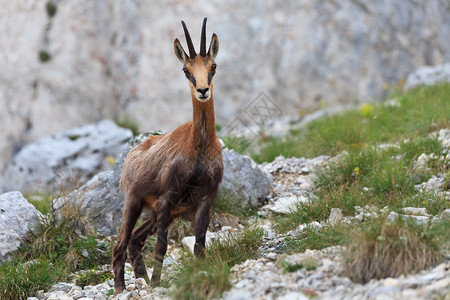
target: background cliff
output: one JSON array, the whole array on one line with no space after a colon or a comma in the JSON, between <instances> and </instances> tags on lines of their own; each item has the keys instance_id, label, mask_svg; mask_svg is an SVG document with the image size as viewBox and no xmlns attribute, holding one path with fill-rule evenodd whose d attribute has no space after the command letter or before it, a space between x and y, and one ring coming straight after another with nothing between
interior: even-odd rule
<instances>
[{"instance_id":1,"label":"background cliff","mask_svg":"<svg viewBox=\"0 0 450 300\"><path fill-rule=\"evenodd\" d=\"M0 137L0 174L16 151L24 144L48 135L105 118L134 119L142 131L153 129L171 129L191 118L191 103L186 80L173 53L173 41L177 36L184 43L180 20L184 19L189 27L194 41L198 44L202 17L208 16L208 39L214 31L220 39L220 52L217 58L218 69L215 88L216 112L218 124L227 124L239 110L263 91L279 106L284 114L295 117L325 106L381 98L388 88L401 83L408 73L423 65L436 65L450 61L450 6L447 0L411 1L343 1L274 1L268 0L248 2L232 1L167 1L164 5L156 1L101 1L61 0L47 1L28 0L24 1L2 1L0 15L0 123L3 133Z\"/></svg>"}]
</instances>

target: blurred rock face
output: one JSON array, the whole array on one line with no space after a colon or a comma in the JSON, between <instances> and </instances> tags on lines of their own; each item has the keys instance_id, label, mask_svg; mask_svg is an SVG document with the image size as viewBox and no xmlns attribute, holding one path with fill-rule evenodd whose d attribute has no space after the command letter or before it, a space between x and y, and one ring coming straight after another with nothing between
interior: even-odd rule
<instances>
[{"instance_id":1,"label":"blurred rock face","mask_svg":"<svg viewBox=\"0 0 450 300\"><path fill-rule=\"evenodd\" d=\"M213 31L218 35L220 43L215 89L216 114L218 123L226 126L240 108L245 107L263 90L286 114L296 115L301 111L311 111L320 107L351 101L377 98L383 95L385 87L395 85L419 66L440 64L450 60L448 41L450 37L450 6L447 0L410 1L348 1L344 0L328 1L305 0L301 1L262 0L250 3L239 1L217 1L204 3L199 1L170 1L163 6L156 1L133 0L111 1L84 1L78 0L54 1L54 6L45 1L29 0L4 2L0 15L0 122L3 133L0 137L0 173L15 150L23 144L39 137L108 117L129 117L137 121L142 131L153 129L171 129L191 118L191 103L187 81L173 52L173 41L177 36L185 46L180 19L186 20L198 52L201 21L204 16L208 17L207 35L208 41Z\"/></svg>"}]
</instances>

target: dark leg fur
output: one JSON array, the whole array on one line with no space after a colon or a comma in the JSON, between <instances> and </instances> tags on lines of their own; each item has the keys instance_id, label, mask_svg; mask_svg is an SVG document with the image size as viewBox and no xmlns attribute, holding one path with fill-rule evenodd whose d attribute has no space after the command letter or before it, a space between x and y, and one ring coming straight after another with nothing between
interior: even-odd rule
<instances>
[{"instance_id":1,"label":"dark leg fur","mask_svg":"<svg viewBox=\"0 0 450 300\"><path fill-rule=\"evenodd\" d=\"M136 199L130 199L127 202L128 205L125 205L123 215L123 221L121 229L116 242L113 248L112 262L112 266L114 274L114 282L115 294L121 293L125 289L124 272L124 265L126 260L127 254L127 246L131 236L132 231L135 225L137 220L141 214L142 208L141 202Z\"/></svg>"},{"instance_id":2,"label":"dark leg fur","mask_svg":"<svg viewBox=\"0 0 450 300\"><path fill-rule=\"evenodd\" d=\"M210 203L206 202L205 204L200 207L195 214L194 227L196 242L194 246L194 252L197 257L205 257L205 250L206 234L210 219Z\"/></svg>"},{"instance_id":3,"label":"dark leg fur","mask_svg":"<svg viewBox=\"0 0 450 300\"><path fill-rule=\"evenodd\" d=\"M149 279L143 257L141 251L145 244L145 242L148 236L154 234L156 230L156 213L152 213L150 217L146 222L133 232L130 242L128 245L129 254L136 278L144 278L148 284L149 283Z\"/></svg>"},{"instance_id":4,"label":"dark leg fur","mask_svg":"<svg viewBox=\"0 0 450 300\"><path fill-rule=\"evenodd\" d=\"M169 199L165 198L162 205L158 208L157 223L157 241L155 247L155 262L151 279L151 286L154 287L159 286L163 261L167 250L167 242L168 228L172 221L173 220L170 216L170 208L167 203L170 203Z\"/></svg>"}]
</instances>

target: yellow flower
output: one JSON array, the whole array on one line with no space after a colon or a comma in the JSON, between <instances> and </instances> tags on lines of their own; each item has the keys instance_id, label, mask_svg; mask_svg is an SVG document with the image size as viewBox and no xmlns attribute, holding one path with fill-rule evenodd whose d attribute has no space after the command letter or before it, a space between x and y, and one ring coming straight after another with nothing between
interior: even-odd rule
<instances>
[{"instance_id":1,"label":"yellow flower","mask_svg":"<svg viewBox=\"0 0 450 300\"><path fill-rule=\"evenodd\" d=\"M112 167L113 167L115 162L115 158L110 156L108 156L107 158L106 156L106 160L111 166Z\"/></svg>"},{"instance_id":2,"label":"yellow flower","mask_svg":"<svg viewBox=\"0 0 450 300\"><path fill-rule=\"evenodd\" d=\"M360 115L364 117L368 117L373 115L374 110L374 106L371 104L364 104L360 107L359 111Z\"/></svg>"},{"instance_id":3,"label":"yellow flower","mask_svg":"<svg viewBox=\"0 0 450 300\"><path fill-rule=\"evenodd\" d=\"M359 167L355 167L353 171L353 172L355 175L359 175L360 173Z\"/></svg>"}]
</instances>

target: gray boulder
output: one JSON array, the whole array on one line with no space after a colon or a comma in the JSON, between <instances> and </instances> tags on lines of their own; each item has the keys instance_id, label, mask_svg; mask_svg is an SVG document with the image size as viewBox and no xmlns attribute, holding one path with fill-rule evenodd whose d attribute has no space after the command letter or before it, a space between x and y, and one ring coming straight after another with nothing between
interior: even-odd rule
<instances>
[{"instance_id":1,"label":"gray boulder","mask_svg":"<svg viewBox=\"0 0 450 300\"><path fill-rule=\"evenodd\" d=\"M30 231L34 230L39 221L40 215L36 208L27 201L20 192L14 191L16 192L11 192L0 195L0 262L11 257L12 252L16 250L20 245L23 239Z\"/></svg>"},{"instance_id":2,"label":"gray boulder","mask_svg":"<svg viewBox=\"0 0 450 300\"><path fill-rule=\"evenodd\" d=\"M121 221L124 198L119 189L119 182L124 160L130 150L144 140L149 134L156 135L165 133L161 131L153 131L148 133L140 135L130 140L127 148L117 157L113 171L107 171L98 174L77 190L64 197L55 200L54 205L57 209L57 211L66 206L74 205L81 209L81 213L86 216L96 231L105 235L111 235L116 233ZM261 201L270 193L272 185L272 177L260 169L256 163L249 157L240 155L232 150L224 149L222 150L225 172L219 192L221 195L225 195L236 205L241 208L251 205L255 207L261 206Z\"/></svg>"},{"instance_id":3,"label":"gray boulder","mask_svg":"<svg viewBox=\"0 0 450 300\"><path fill-rule=\"evenodd\" d=\"M222 151L224 167L224 175L219 192L220 194L228 197L232 202L234 204L241 208L245 208L247 206L258 207L262 206L262 201L270 192L273 184L273 180L271 175L265 172L249 157L238 153L232 150L224 149Z\"/></svg>"},{"instance_id":4,"label":"gray boulder","mask_svg":"<svg viewBox=\"0 0 450 300\"><path fill-rule=\"evenodd\" d=\"M418 68L417 70L408 75L404 88L406 90L413 88L420 85L433 85L440 82L450 82L450 63L436 66L426 66Z\"/></svg>"},{"instance_id":5,"label":"gray boulder","mask_svg":"<svg viewBox=\"0 0 450 300\"><path fill-rule=\"evenodd\" d=\"M27 145L16 154L8 166L1 184L4 191L18 190L26 192L44 192L48 193L57 192L61 189L70 189L85 182L92 176L100 171L110 168L109 164L106 160L107 156L115 157L127 147L127 142L132 136L132 131L119 127L113 122L109 120L104 120L97 123L75 128L60 134L40 139L34 143Z\"/></svg>"}]
</instances>

